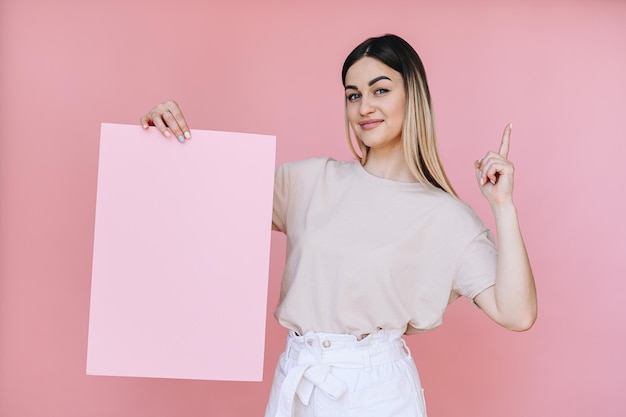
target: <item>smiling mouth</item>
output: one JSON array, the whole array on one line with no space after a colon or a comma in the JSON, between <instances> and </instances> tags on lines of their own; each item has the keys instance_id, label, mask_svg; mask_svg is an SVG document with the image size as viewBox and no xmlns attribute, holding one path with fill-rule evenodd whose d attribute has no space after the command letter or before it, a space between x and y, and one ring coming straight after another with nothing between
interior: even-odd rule
<instances>
[{"instance_id":1,"label":"smiling mouth","mask_svg":"<svg viewBox=\"0 0 626 417\"><path fill-rule=\"evenodd\" d=\"M369 130L374 128L381 124L384 121L381 119L377 119L375 120L368 120L360 122L359 121L359 126L364 130Z\"/></svg>"}]
</instances>

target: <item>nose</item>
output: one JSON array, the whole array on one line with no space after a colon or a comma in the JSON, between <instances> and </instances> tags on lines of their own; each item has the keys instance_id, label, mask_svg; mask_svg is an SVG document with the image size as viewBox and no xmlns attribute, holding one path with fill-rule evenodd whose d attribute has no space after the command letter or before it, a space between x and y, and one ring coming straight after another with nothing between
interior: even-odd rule
<instances>
[{"instance_id":1,"label":"nose","mask_svg":"<svg viewBox=\"0 0 626 417\"><path fill-rule=\"evenodd\" d=\"M359 112L362 116L372 113L374 110L374 108L367 98L364 96L362 96L360 101Z\"/></svg>"}]
</instances>

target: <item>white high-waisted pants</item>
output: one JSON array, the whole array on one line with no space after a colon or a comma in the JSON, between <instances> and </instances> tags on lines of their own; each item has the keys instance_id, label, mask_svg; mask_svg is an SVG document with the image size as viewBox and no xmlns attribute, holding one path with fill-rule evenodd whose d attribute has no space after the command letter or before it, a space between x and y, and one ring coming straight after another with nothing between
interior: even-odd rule
<instances>
[{"instance_id":1,"label":"white high-waisted pants","mask_svg":"<svg viewBox=\"0 0 626 417\"><path fill-rule=\"evenodd\" d=\"M265 417L426 417L426 413L423 392L417 370L402 336L402 330L382 330L359 340L351 335L341 334L309 333L299 336L292 331L288 333L286 349L278 360Z\"/></svg>"}]
</instances>

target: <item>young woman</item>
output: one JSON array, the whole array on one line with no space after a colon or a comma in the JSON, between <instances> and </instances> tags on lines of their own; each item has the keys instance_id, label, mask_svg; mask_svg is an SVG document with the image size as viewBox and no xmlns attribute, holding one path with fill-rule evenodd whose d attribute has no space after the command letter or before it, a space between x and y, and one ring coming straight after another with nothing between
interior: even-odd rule
<instances>
[{"instance_id":1,"label":"young woman","mask_svg":"<svg viewBox=\"0 0 626 417\"><path fill-rule=\"evenodd\" d=\"M499 246L497 251L490 234L471 209L458 199L440 162L429 93L423 66L414 48L394 34L366 40L346 58L342 73L348 141L359 162L342 162L327 158L286 163L276 170L274 198L273 228L288 235L287 259L276 317L289 330L286 349L279 360L266 413L266 417L315 416L426 417L425 405L419 376L401 335L431 330L440 324L447 305L461 295L470 299L498 324L515 331L529 330L536 318L537 304L534 282L513 203L513 166L507 159L512 125L506 126L498 153L490 152L475 163L477 181L495 216ZM178 105L171 101L158 105L140 120L144 128L154 124L167 137L173 133L182 143L191 135ZM352 133L356 139L358 150L353 146Z\"/></svg>"}]
</instances>

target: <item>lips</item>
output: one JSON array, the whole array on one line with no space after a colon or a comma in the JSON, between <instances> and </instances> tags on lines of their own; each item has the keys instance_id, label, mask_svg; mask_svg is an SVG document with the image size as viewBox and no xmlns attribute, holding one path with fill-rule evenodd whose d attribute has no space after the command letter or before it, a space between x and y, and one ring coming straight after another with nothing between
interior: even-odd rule
<instances>
[{"instance_id":1,"label":"lips","mask_svg":"<svg viewBox=\"0 0 626 417\"><path fill-rule=\"evenodd\" d=\"M370 130L375 128L380 125L383 121L382 119L373 119L369 120L366 120L359 122L359 126L364 130Z\"/></svg>"}]
</instances>

